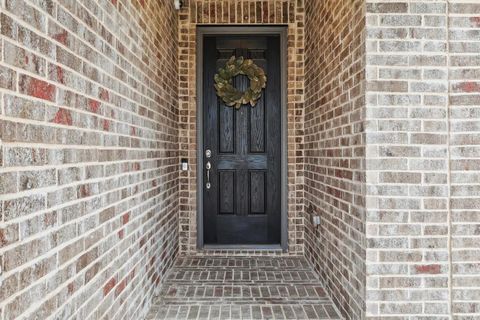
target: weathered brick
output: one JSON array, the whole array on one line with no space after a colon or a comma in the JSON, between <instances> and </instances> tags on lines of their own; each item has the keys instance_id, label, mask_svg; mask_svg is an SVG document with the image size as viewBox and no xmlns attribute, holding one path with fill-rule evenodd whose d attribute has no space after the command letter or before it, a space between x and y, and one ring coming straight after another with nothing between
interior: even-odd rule
<instances>
[{"instance_id":1,"label":"weathered brick","mask_svg":"<svg viewBox=\"0 0 480 320\"><path fill-rule=\"evenodd\" d=\"M406 13L408 10L408 3L404 2L389 2L391 3L384 2L380 2L378 3L367 3L367 12L370 13Z\"/></svg>"},{"instance_id":2,"label":"weathered brick","mask_svg":"<svg viewBox=\"0 0 480 320\"><path fill-rule=\"evenodd\" d=\"M3 302L4 301L18 291L18 274L13 274L13 275L6 277L2 282L2 286L0 286L0 298Z\"/></svg>"},{"instance_id":3,"label":"weathered brick","mask_svg":"<svg viewBox=\"0 0 480 320\"><path fill-rule=\"evenodd\" d=\"M46 16L40 11L29 5L26 1L18 0L8 0L5 4L6 10L12 13L20 19L29 24L40 31L45 31L47 23L46 22Z\"/></svg>"},{"instance_id":4,"label":"weathered brick","mask_svg":"<svg viewBox=\"0 0 480 320\"><path fill-rule=\"evenodd\" d=\"M49 187L47 186L55 185L56 181L56 172L52 169L53 170L31 171L21 172L19 176L19 187L20 191L33 189L38 188Z\"/></svg>"},{"instance_id":5,"label":"weathered brick","mask_svg":"<svg viewBox=\"0 0 480 320\"><path fill-rule=\"evenodd\" d=\"M419 1L420 2L415 2L410 4L410 10L408 10L412 13L433 14L444 14L446 11L446 3L438 2L427 3Z\"/></svg>"},{"instance_id":6,"label":"weathered brick","mask_svg":"<svg viewBox=\"0 0 480 320\"><path fill-rule=\"evenodd\" d=\"M45 81L22 74L19 77L19 88L20 92L29 95L33 97L42 99L50 101L55 101L56 90L55 86L46 82Z\"/></svg>"},{"instance_id":7,"label":"weathered brick","mask_svg":"<svg viewBox=\"0 0 480 320\"><path fill-rule=\"evenodd\" d=\"M70 127L73 123L72 116L70 111L64 108L59 108L55 115L50 121L57 124L69 125Z\"/></svg>"},{"instance_id":8,"label":"weathered brick","mask_svg":"<svg viewBox=\"0 0 480 320\"><path fill-rule=\"evenodd\" d=\"M479 14L480 12L480 4L473 3L466 1L463 4L462 2L456 3L451 3L449 6L450 13L455 14L470 14L468 15L475 14Z\"/></svg>"},{"instance_id":9,"label":"weathered brick","mask_svg":"<svg viewBox=\"0 0 480 320\"><path fill-rule=\"evenodd\" d=\"M422 22L422 16L418 15L387 15L385 16L380 16L380 25L391 26L402 26L406 27L411 26L420 26Z\"/></svg>"},{"instance_id":10,"label":"weathered brick","mask_svg":"<svg viewBox=\"0 0 480 320\"><path fill-rule=\"evenodd\" d=\"M19 232L22 239L24 239L53 227L57 225L57 212L46 212L46 213L32 217L32 218L19 222Z\"/></svg>"},{"instance_id":11,"label":"weathered brick","mask_svg":"<svg viewBox=\"0 0 480 320\"><path fill-rule=\"evenodd\" d=\"M9 147L4 149L4 165L9 167L24 166L38 166L45 165L46 153L45 149L35 148Z\"/></svg>"},{"instance_id":12,"label":"weathered brick","mask_svg":"<svg viewBox=\"0 0 480 320\"><path fill-rule=\"evenodd\" d=\"M54 47L50 41L37 33L21 25L15 20L8 16L3 13L0 13L1 33L7 37L25 46L31 50L35 51L42 54L50 56L54 56L54 52L53 49Z\"/></svg>"},{"instance_id":13,"label":"weathered brick","mask_svg":"<svg viewBox=\"0 0 480 320\"><path fill-rule=\"evenodd\" d=\"M0 248L9 245L13 244L18 241L19 241L20 237L19 236L19 229L18 224L11 224L6 226L2 226L0 229Z\"/></svg>"},{"instance_id":14,"label":"weathered brick","mask_svg":"<svg viewBox=\"0 0 480 320\"><path fill-rule=\"evenodd\" d=\"M4 44L4 59L5 63L15 67L21 68L25 70L36 74L40 76L44 76L46 68L46 63L45 59L38 56L30 52L11 43L6 41Z\"/></svg>"},{"instance_id":15,"label":"weathered brick","mask_svg":"<svg viewBox=\"0 0 480 320\"><path fill-rule=\"evenodd\" d=\"M103 288L103 292L104 296L108 295L109 292L114 288L116 284L116 280L115 278L111 278L105 285Z\"/></svg>"},{"instance_id":16,"label":"weathered brick","mask_svg":"<svg viewBox=\"0 0 480 320\"><path fill-rule=\"evenodd\" d=\"M10 95L4 95L4 101L5 115L12 117L20 118L39 121L43 121L45 117L45 107L44 103L36 101L32 101L27 99Z\"/></svg>"},{"instance_id":17,"label":"weathered brick","mask_svg":"<svg viewBox=\"0 0 480 320\"><path fill-rule=\"evenodd\" d=\"M4 194L13 193L17 192L18 189L17 174L16 172L6 172L4 173L0 173L0 194Z\"/></svg>"},{"instance_id":18,"label":"weathered brick","mask_svg":"<svg viewBox=\"0 0 480 320\"><path fill-rule=\"evenodd\" d=\"M381 172L380 175L380 182L389 183L397 183L417 184L421 182L421 177L422 177L421 173L399 172Z\"/></svg>"},{"instance_id":19,"label":"weathered brick","mask_svg":"<svg viewBox=\"0 0 480 320\"><path fill-rule=\"evenodd\" d=\"M16 90L16 72L13 70L9 68L4 66L0 66L0 88L2 88L14 91Z\"/></svg>"},{"instance_id":20,"label":"weathered brick","mask_svg":"<svg viewBox=\"0 0 480 320\"><path fill-rule=\"evenodd\" d=\"M45 208L45 197L40 194L36 195L27 196L10 200L4 200L3 205L3 214L5 221L8 221L16 218L25 216L43 209Z\"/></svg>"},{"instance_id":21,"label":"weathered brick","mask_svg":"<svg viewBox=\"0 0 480 320\"><path fill-rule=\"evenodd\" d=\"M404 81L369 81L367 84L367 90L371 91L386 92L407 92L408 90L408 82Z\"/></svg>"}]
</instances>

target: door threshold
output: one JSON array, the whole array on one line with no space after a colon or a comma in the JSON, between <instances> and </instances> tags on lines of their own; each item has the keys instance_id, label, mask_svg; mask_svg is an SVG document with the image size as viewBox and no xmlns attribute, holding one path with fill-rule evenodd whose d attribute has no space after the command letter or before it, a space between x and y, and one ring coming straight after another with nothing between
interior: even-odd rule
<instances>
[{"instance_id":1,"label":"door threshold","mask_svg":"<svg viewBox=\"0 0 480 320\"><path fill-rule=\"evenodd\" d=\"M251 250L266 251L268 250L283 251L282 246L279 244L267 245L224 245L210 244L206 244L203 246L203 250Z\"/></svg>"}]
</instances>

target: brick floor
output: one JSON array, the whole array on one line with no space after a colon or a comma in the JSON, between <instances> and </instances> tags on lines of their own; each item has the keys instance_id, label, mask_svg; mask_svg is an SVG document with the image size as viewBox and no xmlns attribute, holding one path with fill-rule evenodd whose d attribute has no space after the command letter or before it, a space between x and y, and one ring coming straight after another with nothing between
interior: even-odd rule
<instances>
[{"instance_id":1,"label":"brick floor","mask_svg":"<svg viewBox=\"0 0 480 320\"><path fill-rule=\"evenodd\" d=\"M296 257L225 257L207 256L205 257L191 257L179 258L174 266L169 272L161 288L160 295L154 300L152 308L147 318L151 320L170 319L217 319L221 320L232 319L341 319L318 279L316 274L304 258Z\"/></svg>"}]
</instances>

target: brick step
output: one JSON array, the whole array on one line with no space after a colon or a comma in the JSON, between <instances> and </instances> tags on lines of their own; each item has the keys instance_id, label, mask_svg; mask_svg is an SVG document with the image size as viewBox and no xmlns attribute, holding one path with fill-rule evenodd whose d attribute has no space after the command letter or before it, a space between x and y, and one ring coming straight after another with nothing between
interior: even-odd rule
<instances>
[{"instance_id":1,"label":"brick step","mask_svg":"<svg viewBox=\"0 0 480 320\"><path fill-rule=\"evenodd\" d=\"M204 270L215 269L221 270L236 269L269 270L277 270L281 271L290 270L311 270L311 267L307 261L303 258L266 258L262 257L254 258L240 258L234 257L230 258L218 257L189 258L179 257L174 265L178 269L200 269Z\"/></svg>"},{"instance_id":2,"label":"brick step","mask_svg":"<svg viewBox=\"0 0 480 320\"><path fill-rule=\"evenodd\" d=\"M165 299L177 299L188 300L209 301L218 299L241 300L254 300L259 301L275 299L276 300L315 300L328 299L324 289L321 285L270 285L266 286L253 283L249 285L210 285L198 286L173 284L175 285L163 285L160 294Z\"/></svg>"},{"instance_id":3,"label":"brick step","mask_svg":"<svg viewBox=\"0 0 480 320\"><path fill-rule=\"evenodd\" d=\"M175 298L165 298L158 304L169 305L236 305L249 305L253 304L264 305L266 304L271 305L288 304L292 305L303 304L323 304L321 303L329 304L331 303L328 298L293 299L283 298L263 298L247 299L239 297L237 298L227 298L222 298L187 299Z\"/></svg>"},{"instance_id":4,"label":"brick step","mask_svg":"<svg viewBox=\"0 0 480 320\"><path fill-rule=\"evenodd\" d=\"M316 274L312 271L261 271L239 270L212 270L208 271L196 270L184 270L174 269L167 275L164 283L168 284L175 283L200 283L204 285L223 283L229 283L235 285L255 282L259 284L266 283L295 283L316 284L320 284Z\"/></svg>"},{"instance_id":5,"label":"brick step","mask_svg":"<svg viewBox=\"0 0 480 320\"><path fill-rule=\"evenodd\" d=\"M305 259L297 257L292 258L260 257L243 258L235 257L194 257L184 258L180 257L175 263L174 267L167 273L159 294L153 301L153 306L148 319L216 319L220 320L237 319L340 319L331 301L326 295L325 291L316 274Z\"/></svg>"},{"instance_id":6,"label":"brick step","mask_svg":"<svg viewBox=\"0 0 480 320\"><path fill-rule=\"evenodd\" d=\"M153 319L158 320L174 319L178 320L183 319L207 319L211 320L238 319L341 319L331 304L320 304L295 304L265 305L261 304L239 305L156 305L152 308L151 317L147 317L147 320Z\"/></svg>"},{"instance_id":7,"label":"brick step","mask_svg":"<svg viewBox=\"0 0 480 320\"><path fill-rule=\"evenodd\" d=\"M317 299L305 300L301 300L271 299L245 299L223 298L221 299L197 299L193 300L171 299L165 299L158 304L163 305L223 305L288 305L309 305L326 304L330 304L329 299L321 300Z\"/></svg>"}]
</instances>

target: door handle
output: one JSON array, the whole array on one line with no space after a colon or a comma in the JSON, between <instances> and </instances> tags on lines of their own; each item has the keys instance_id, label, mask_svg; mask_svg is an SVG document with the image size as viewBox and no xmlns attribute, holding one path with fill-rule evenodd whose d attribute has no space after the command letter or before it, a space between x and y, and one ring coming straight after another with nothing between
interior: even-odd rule
<instances>
[{"instance_id":1,"label":"door handle","mask_svg":"<svg viewBox=\"0 0 480 320\"><path fill-rule=\"evenodd\" d=\"M211 188L210 177L210 171L212 167L211 163L209 160L206 164L206 175L207 177L206 188L209 189Z\"/></svg>"}]
</instances>

